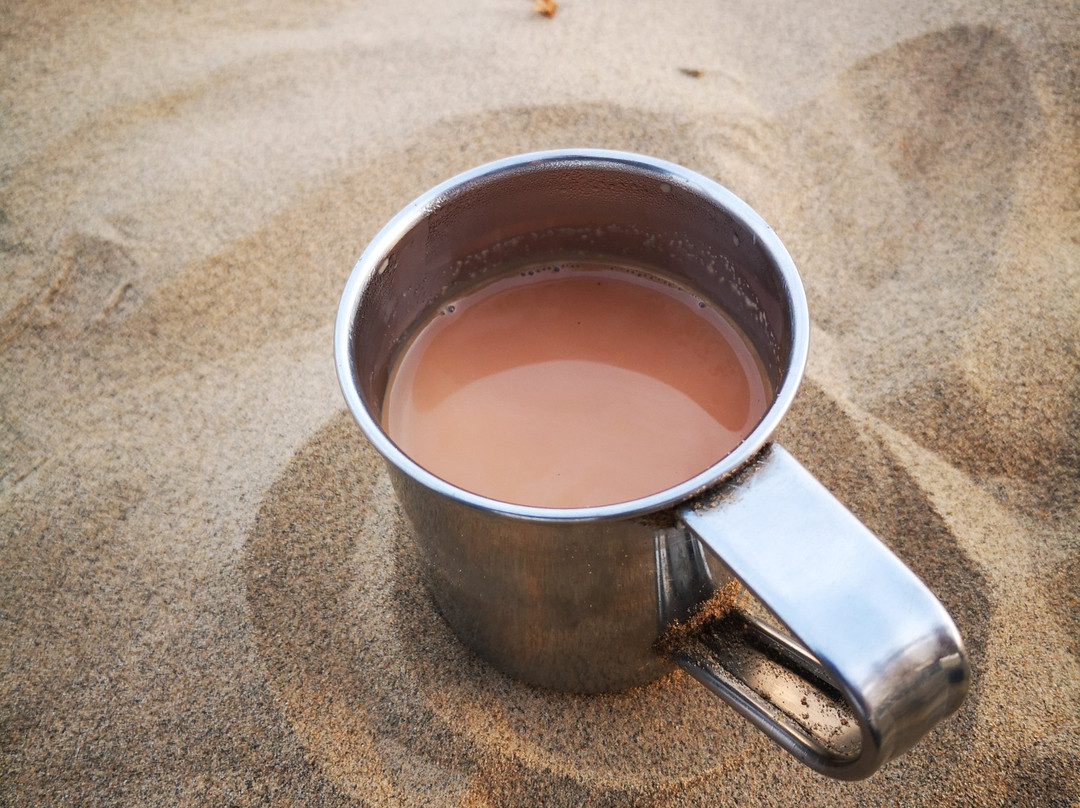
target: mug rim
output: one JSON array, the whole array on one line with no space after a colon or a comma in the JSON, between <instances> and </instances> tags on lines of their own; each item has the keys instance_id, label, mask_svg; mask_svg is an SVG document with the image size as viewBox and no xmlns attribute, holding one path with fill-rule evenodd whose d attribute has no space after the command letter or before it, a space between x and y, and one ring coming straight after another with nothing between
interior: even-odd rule
<instances>
[{"instance_id":1,"label":"mug rim","mask_svg":"<svg viewBox=\"0 0 1080 808\"><path fill-rule=\"evenodd\" d=\"M662 510L689 500L727 479L756 455L767 444L792 403L805 371L809 340L809 315L805 292L793 260L773 229L745 202L717 182L673 162L631 152L592 148L548 150L529 152L489 162L449 178L416 197L383 226L365 248L350 273L340 301L335 322L334 355L339 385L349 410L366 438L388 462L423 486L464 505L514 518L567 522L629 517ZM683 185L689 185L748 229L769 257L785 290L790 317L791 338L788 362L772 402L754 429L734 448L716 462L684 482L649 495L617 503L572 508L522 505L484 496L459 487L426 470L398 448L367 409L359 393L353 358L353 325L365 287L398 242L438 204L439 199L468 184L513 170L543 170L556 164L636 167L671 176Z\"/></svg>"}]
</instances>

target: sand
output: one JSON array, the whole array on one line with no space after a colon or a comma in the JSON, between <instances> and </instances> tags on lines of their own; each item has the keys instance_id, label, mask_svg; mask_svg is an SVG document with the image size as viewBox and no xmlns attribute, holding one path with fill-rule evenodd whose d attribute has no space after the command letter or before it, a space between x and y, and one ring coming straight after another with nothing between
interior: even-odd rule
<instances>
[{"instance_id":1,"label":"sand","mask_svg":"<svg viewBox=\"0 0 1080 808\"><path fill-rule=\"evenodd\" d=\"M925 806L1080 805L1080 44L1080 15L1074 2L709 3L561 2L551 18L525 0L425 3L74 4L8 1L0 13L0 805ZM927 581L955 616L972 654L973 692L959 713L870 780L843 785L800 767L681 673L627 694L587 697L532 690L493 671L458 645L425 594L385 472L344 411L331 360L332 321L342 286L363 245L396 210L435 182L491 158L563 145L623 148L677 161L715 178L752 204L780 234L804 275L814 328L807 380L778 438Z\"/></svg>"}]
</instances>

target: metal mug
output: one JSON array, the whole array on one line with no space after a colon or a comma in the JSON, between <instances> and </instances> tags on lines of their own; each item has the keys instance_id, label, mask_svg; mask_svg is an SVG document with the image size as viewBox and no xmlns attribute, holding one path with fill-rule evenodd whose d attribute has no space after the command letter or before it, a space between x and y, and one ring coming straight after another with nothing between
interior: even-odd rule
<instances>
[{"instance_id":1,"label":"metal mug","mask_svg":"<svg viewBox=\"0 0 1080 808\"><path fill-rule=\"evenodd\" d=\"M397 495L409 518L434 598L446 621L465 644L502 671L537 686L581 692L617 691L650 682L680 665L804 764L836 779L861 779L906 750L962 704L971 678L961 638L947 612L922 582L785 450L769 441L796 394L807 356L809 320L805 296L794 263L774 232L750 207L715 182L682 167L646 156L601 150L535 152L490 163L443 182L408 205L373 238L347 280L335 325L335 361L344 399L367 439L384 457ZM661 492L619 504L577 508L528 507L489 499L432 475L399 450L379 425L391 364L413 327L448 297L522 264L597 257L656 269L719 304L755 345L775 393L765 417L735 450L695 477ZM735 608L708 611L738 580L776 618L767 622Z\"/></svg>"}]
</instances>

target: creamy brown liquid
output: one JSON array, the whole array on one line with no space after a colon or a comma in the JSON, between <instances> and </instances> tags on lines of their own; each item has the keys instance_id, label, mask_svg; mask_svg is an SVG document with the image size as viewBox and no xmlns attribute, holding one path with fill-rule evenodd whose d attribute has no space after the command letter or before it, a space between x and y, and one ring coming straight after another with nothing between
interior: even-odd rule
<instances>
[{"instance_id":1,"label":"creamy brown liquid","mask_svg":"<svg viewBox=\"0 0 1080 808\"><path fill-rule=\"evenodd\" d=\"M493 282L450 302L417 330L393 369L382 425L394 442L419 465L460 488L509 503L550 507L581 507L617 503L656 493L687 480L723 458L756 426L769 404L769 387L752 347L724 315L689 292L640 273L608 265L566 264L533 268Z\"/></svg>"}]
</instances>

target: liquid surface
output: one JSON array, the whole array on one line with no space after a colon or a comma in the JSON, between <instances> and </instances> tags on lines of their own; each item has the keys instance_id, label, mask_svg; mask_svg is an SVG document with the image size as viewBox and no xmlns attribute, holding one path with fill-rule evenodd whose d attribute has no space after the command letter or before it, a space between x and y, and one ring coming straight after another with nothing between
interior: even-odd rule
<instances>
[{"instance_id":1,"label":"liquid surface","mask_svg":"<svg viewBox=\"0 0 1080 808\"><path fill-rule=\"evenodd\" d=\"M720 311L686 291L632 271L604 265L566 264L534 268L496 281L450 302L417 330L393 369L382 425L394 442L419 465L460 488L504 502L543 507L581 507L613 504L656 493L687 480L723 458L756 426L768 406L769 391L760 363L743 336Z\"/></svg>"}]
</instances>

